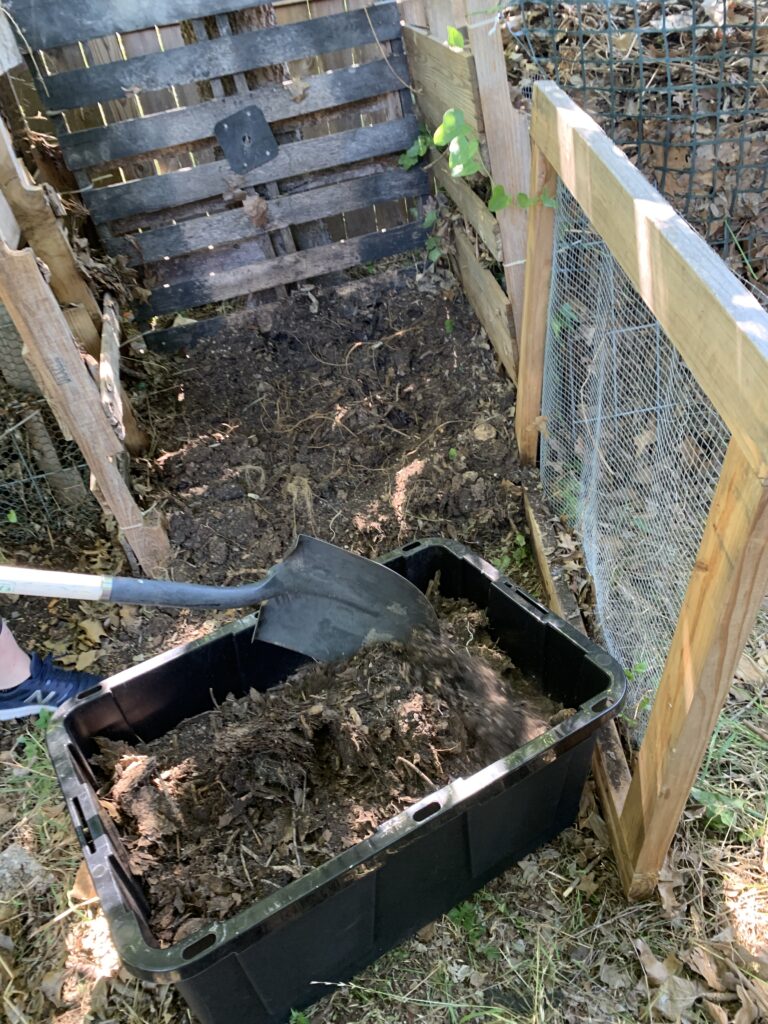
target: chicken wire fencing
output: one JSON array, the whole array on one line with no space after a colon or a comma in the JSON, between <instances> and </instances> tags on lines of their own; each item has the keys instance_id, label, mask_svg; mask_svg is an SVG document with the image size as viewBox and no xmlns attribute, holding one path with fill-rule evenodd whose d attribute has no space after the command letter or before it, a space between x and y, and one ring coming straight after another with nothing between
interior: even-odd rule
<instances>
[{"instance_id":1,"label":"chicken wire fencing","mask_svg":"<svg viewBox=\"0 0 768 1024\"><path fill-rule=\"evenodd\" d=\"M21 355L21 341L5 309L0 304L0 550L31 541L41 541L53 547L57 535L98 518L98 505L88 489L89 473L79 449L73 442L65 440L46 402L40 395L34 380Z\"/></svg>"},{"instance_id":2,"label":"chicken wire fencing","mask_svg":"<svg viewBox=\"0 0 768 1024\"><path fill-rule=\"evenodd\" d=\"M632 2L613 0L561 3L554 0L518 0L505 8L507 63L512 82L524 88L539 77L555 79L600 125L723 257L765 305L768 300L768 0L727 0Z\"/></svg>"},{"instance_id":3,"label":"chicken wire fencing","mask_svg":"<svg viewBox=\"0 0 768 1024\"><path fill-rule=\"evenodd\" d=\"M656 320L568 190L560 182L555 218L552 281L549 302L542 408L541 475L550 506L581 534L587 570L593 576L597 622L607 649L626 667L629 679L626 719L638 737L642 734L671 641L729 441L727 429Z\"/></svg>"}]
</instances>

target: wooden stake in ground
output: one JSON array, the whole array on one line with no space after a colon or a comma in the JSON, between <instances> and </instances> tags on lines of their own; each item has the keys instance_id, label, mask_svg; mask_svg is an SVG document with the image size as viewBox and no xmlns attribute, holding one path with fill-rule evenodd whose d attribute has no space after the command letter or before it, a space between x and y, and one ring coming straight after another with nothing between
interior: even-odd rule
<instances>
[{"instance_id":1,"label":"wooden stake in ground","mask_svg":"<svg viewBox=\"0 0 768 1024\"><path fill-rule=\"evenodd\" d=\"M65 435L72 438L80 447L92 474L92 487L106 512L114 516L119 528L121 540L130 555L148 575L157 575L167 563L170 548L167 535L158 520L141 512L122 477L118 464L124 449L104 414L97 387L90 377L57 301L41 274L33 250L13 250L3 243L0 249L0 298L10 313L24 343L24 355L41 391L48 401Z\"/></svg>"},{"instance_id":2,"label":"wooden stake in ground","mask_svg":"<svg viewBox=\"0 0 768 1024\"><path fill-rule=\"evenodd\" d=\"M527 242L523 317L519 341L520 357L515 422L516 438L523 464L535 464L537 460L549 299L553 253L554 209L539 202L532 207L529 214ZM557 173L534 142L532 146L530 179L536 195L555 196L557 191Z\"/></svg>"}]
</instances>

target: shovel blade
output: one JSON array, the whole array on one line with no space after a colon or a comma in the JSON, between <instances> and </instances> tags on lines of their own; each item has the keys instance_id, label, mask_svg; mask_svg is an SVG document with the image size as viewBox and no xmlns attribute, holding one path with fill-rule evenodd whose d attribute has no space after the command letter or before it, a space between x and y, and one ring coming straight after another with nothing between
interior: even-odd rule
<instances>
[{"instance_id":1,"label":"shovel blade","mask_svg":"<svg viewBox=\"0 0 768 1024\"><path fill-rule=\"evenodd\" d=\"M293 549L271 574L274 583L279 585L279 594L262 605L257 630L258 639L299 652L318 661L331 661L349 658L364 645L386 641L405 641L416 626L437 630L437 619L433 608L418 588L389 568L315 538L301 535Z\"/></svg>"}]
</instances>

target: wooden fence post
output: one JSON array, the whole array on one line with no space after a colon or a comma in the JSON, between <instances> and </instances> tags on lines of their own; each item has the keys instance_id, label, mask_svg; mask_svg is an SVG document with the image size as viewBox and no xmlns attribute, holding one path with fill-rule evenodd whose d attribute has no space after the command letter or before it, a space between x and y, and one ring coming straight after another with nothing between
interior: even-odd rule
<instances>
[{"instance_id":1,"label":"wooden fence post","mask_svg":"<svg viewBox=\"0 0 768 1024\"><path fill-rule=\"evenodd\" d=\"M64 433L78 444L90 468L95 485L93 489L106 511L115 517L123 542L147 574L156 574L166 565L170 550L167 536L162 526L143 514L136 504L120 472L118 463L124 449L104 414L97 385L91 379L56 299L43 278L31 249L13 250L3 243L0 247L0 298L11 315L24 343L24 356Z\"/></svg>"},{"instance_id":2,"label":"wooden fence post","mask_svg":"<svg viewBox=\"0 0 768 1024\"><path fill-rule=\"evenodd\" d=\"M515 197L520 193L530 194L530 143L527 117L524 111L515 108L511 101L501 34L501 24L497 23L495 31L489 33L497 16L486 0L465 0L469 40L475 63L492 178L494 183L502 185L510 196ZM525 210L514 203L497 214L501 233L505 279L517 334L521 332L523 316L527 217Z\"/></svg>"},{"instance_id":3,"label":"wooden fence post","mask_svg":"<svg viewBox=\"0 0 768 1024\"><path fill-rule=\"evenodd\" d=\"M521 461L525 464L535 465L537 458L548 310L553 254L554 209L538 201L529 209L522 325L519 338L519 365L515 420L515 430ZM541 196L545 190L548 196L555 197L557 188L557 173L538 147L532 143L530 178L534 195Z\"/></svg>"},{"instance_id":4,"label":"wooden fence post","mask_svg":"<svg viewBox=\"0 0 768 1024\"><path fill-rule=\"evenodd\" d=\"M732 682L734 673L768 586L768 480L755 472L737 439L731 439L697 556L623 810L621 821L634 872L629 895L641 895L653 888Z\"/></svg>"}]
</instances>

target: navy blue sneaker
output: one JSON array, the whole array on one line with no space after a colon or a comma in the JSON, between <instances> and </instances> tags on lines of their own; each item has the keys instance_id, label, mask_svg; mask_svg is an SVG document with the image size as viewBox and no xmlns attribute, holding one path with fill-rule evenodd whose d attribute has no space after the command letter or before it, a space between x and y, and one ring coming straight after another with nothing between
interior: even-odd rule
<instances>
[{"instance_id":1,"label":"navy blue sneaker","mask_svg":"<svg viewBox=\"0 0 768 1024\"><path fill-rule=\"evenodd\" d=\"M28 679L14 687L0 691L0 721L6 721L38 714L44 710L54 710L68 700L100 682L99 677L84 672L64 669L54 665L50 656L42 659L37 654L31 654L31 673Z\"/></svg>"}]
</instances>

